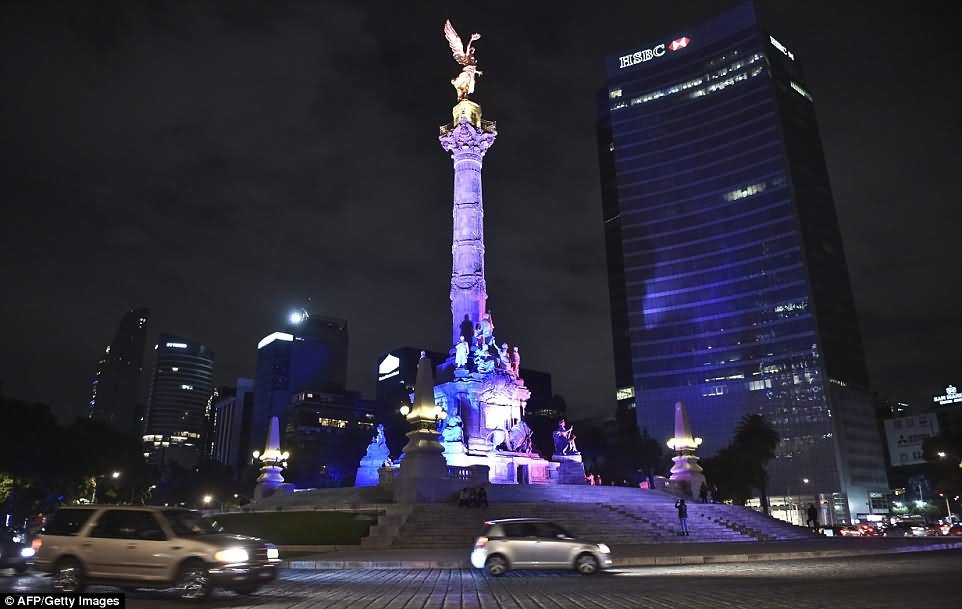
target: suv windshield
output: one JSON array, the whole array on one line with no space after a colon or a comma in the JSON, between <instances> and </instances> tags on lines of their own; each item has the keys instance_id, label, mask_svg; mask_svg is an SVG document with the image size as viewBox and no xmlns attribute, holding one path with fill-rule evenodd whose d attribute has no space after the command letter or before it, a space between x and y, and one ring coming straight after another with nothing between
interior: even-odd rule
<instances>
[{"instance_id":1,"label":"suv windshield","mask_svg":"<svg viewBox=\"0 0 962 609\"><path fill-rule=\"evenodd\" d=\"M192 536L214 534L221 532L222 528L215 522L203 519L200 513L188 510L171 510L163 512L176 536Z\"/></svg>"}]
</instances>

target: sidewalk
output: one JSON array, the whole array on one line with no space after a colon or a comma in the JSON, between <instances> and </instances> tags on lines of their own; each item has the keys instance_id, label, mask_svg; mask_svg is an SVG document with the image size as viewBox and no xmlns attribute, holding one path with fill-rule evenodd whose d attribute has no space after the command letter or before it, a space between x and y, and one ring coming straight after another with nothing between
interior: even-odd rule
<instances>
[{"instance_id":1,"label":"sidewalk","mask_svg":"<svg viewBox=\"0 0 962 609\"><path fill-rule=\"evenodd\" d=\"M616 546L611 549L614 567L723 563L837 557L962 549L962 538L842 538L795 541L664 544L645 544ZM450 569L471 568L468 561L469 547L462 550L438 549L378 549L374 550L342 549L282 562L282 568L320 570L337 569Z\"/></svg>"}]
</instances>

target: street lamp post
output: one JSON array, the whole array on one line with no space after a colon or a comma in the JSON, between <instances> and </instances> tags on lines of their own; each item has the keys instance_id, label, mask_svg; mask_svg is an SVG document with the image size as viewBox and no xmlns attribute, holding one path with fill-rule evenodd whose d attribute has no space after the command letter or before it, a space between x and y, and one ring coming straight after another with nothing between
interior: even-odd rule
<instances>
[{"instance_id":1,"label":"street lamp post","mask_svg":"<svg viewBox=\"0 0 962 609\"><path fill-rule=\"evenodd\" d=\"M952 518L952 514L948 496L943 493L939 493L944 499L945 501L947 513L947 517L950 522L951 522Z\"/></svg>"}]
</instances>

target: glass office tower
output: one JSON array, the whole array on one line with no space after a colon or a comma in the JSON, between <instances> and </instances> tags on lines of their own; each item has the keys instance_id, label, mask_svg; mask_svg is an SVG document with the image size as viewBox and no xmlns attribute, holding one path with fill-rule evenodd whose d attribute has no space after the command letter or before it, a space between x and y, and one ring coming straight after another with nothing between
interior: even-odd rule
<instances>
[{"instance_id":1,"label":"glass office tower","mask_svg":"<svg viewBox=\"0 0 962 609\"><path fill-rule=\"evenodd\" d=\"M634 411L639 425L656 437L670 438L675 400L686 402L695 433L704 437L701 456L709 456L728 444L738 421L746 414L763 413L782 435L777 459L770 467L772 495L831 497L832 517L844 520L867 511L871 493L887 490L881 446L867 385L867 374L842 245L810 91L795 52L759 27L751 4L741 5L697 27L643 44L607 59L607 86L600 96L599 149L619 409L623 416Z\"/></svg>"},{"instance_id":2,"label":"glass office tower","mask_svg":"<svg viewBox=\"0 0 962 609\"><path fill-rule=\"evenodd\" d=\"M161 334L155 347L156 362L148 398L143 439L145 455L151 463L162 464L177 462L181 467L193 468L202 458L202 444L213 388L214 353L205 345L180 336L169 334Z\"/></svg>"},{"instance_id":3,"label":"glass office tower","mask_svg":"<svg viewBox=\"0 0 962 609\"><path fill-rule=\"evenodd\" d=\"M134 308L124 314L111 342L106 348L104 354L98 363L96 373L91 385L91 396L89 402L89 418L102 421L121 432L139 436L142 427L141 418L142 413L141 384L147 327L150 313L148 308Z\"/></svg>"}]
</instances>

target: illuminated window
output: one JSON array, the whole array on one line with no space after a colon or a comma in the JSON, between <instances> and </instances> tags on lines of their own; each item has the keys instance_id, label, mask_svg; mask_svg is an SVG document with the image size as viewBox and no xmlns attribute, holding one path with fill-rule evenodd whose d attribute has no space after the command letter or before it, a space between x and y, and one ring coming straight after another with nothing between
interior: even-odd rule
<instances>
[{"instance_id":1,"label":"illuminated window","mask_svg":"<svg viewBox=\"0 0 962 609\"><path fill-rule=\"evenodd\" d=\"M319 417L318 422L322 427L339 428L346 428L348 424L348 420Z\"/></svg>"},{"instance_id":2,"label":"illuminated window","mask_svg":"<svg viewBox=\"0 0 962 609\"><path fill-rule=\"evenodd\" d=\"M622 96L622 89L618 88L620 89L610 90L609 95L610 99L614 99L619 98Z\"/></svg>"},{"instance_id":3,"label":"illuminated window","mask_svg":"<svg viewBox=\"0 0 962 609\"><path fill-rule=\"evenodd\" d=\"M616 400L620 401L621 400L635 398L635 391L634 387L627 387L625 388L618 388L616 391Z\"/></svg>"},{"instance_id":4,"label":"illuminated window","mask_svg":"<svg viewBox=\"0 0 962 609\"><path fill-rule=\"evenodd\" d=\"M766 182L760 182L738 189L729 192L724 195L724 198L729 201L734 201L749 197L764 191L766 187Z\"/></svg>"},{"instance_id":5,"label":"illuminated window","mask_svg":"<svg viewBox=\"0 0 962 609\"><path fill-rule=\"evenodd\" d=\"M719 81L704 88L695 90L689 96L693 98L703 96L715 92L720 91L729 86L756 76L764 71L763 66L757 66L749 72L742 72L726 78L728 75L760 61L765 57L760 53L756 53L750 56L737 59L725 67L709 74L661 89L649 92L645 94L631 99L630 104L632 106L649 102L664 97L674 95L713 81ZM625 107L625 102L620 102L610 109L615 110Z\"/></svg>"},{"instance_id":6,"label":"illuminated window","mask_svg":"<svg viewBox=\"0 0 962 609\"><path fill-rule=\"evenodd\" d=\"M807 299L798 301L782 303L775 306L774 308L774 312L784 314L788 316L787 314L805 311L808 307Z\"/></svg>"}]
</instances>

